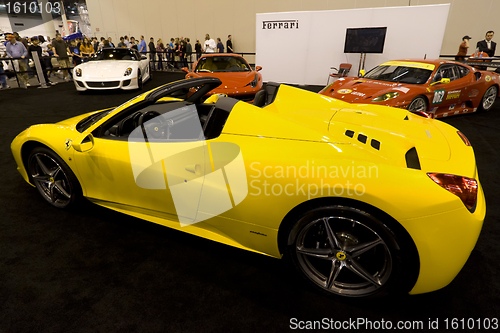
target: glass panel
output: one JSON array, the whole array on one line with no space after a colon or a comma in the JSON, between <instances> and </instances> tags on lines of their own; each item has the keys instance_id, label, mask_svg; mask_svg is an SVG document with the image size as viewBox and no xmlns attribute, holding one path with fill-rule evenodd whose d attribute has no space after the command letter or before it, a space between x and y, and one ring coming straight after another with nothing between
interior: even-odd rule
<instances>
[{"instance_id":1,"label":"glass panel","mask_svg":"<svg viewBox=\"0 0 500 333\"><path fill-rule=\"evenodd\" d=\"M251 69L244 59L239 57L229 56L212 56L210 57L202 57L199 61L195 70L195 72L238 72L251 71Z\"/></svg>"},{"instance_id":2,"label":"glass panel","mask_svg":"<svg viewBox=\"0 0 500 333\"><path fill-rule=\"evenodd\" d=\"M104 49L100 51L96 54L92 60L100 61L103 60L138 60L140 59L136 53L132 50L123 48L117 49L110 48L108 49Z\"/></svg>"},{"instance_id":3,"label":"glass panel","mask_svg":"<svg viewBox=\"0 0 500 333\"><path fill-rule=\"evenodd\" d=\"M378 66L365 75L363 78L390 82L394 82L414 84L421 84L426 83L432 72L431 70L407 66Z\"/></svg>"},{"instance_id":4,"label":"glass panel","mask_svg":"<svg viewBox=\"0 0 500 333\"><path fill-rule=\"evenodd\" d=\"M142 122L143 126L139 126L133 130L129 137L129 141L141 141L145 139L150 142L167 142L194 141L203 140L204 138L202 127L197 111L196 106L192 104L167 112L161 114L161 108L156 107L160 112L153 110L153 107L149 107L150 110L146 111L142 114Z\"/></svg>"}]
</instances>

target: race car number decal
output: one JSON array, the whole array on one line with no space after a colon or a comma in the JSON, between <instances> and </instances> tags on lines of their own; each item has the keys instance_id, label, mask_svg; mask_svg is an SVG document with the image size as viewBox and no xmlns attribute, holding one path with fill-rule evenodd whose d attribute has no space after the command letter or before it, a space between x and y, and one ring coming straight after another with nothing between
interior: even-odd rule
<instances>
[{"instance_id":1,"label":"race car number decal","mask_svg":"<svg viewBox=\"0 0 500 333\"><path fill-rule=\"evenodd\" d=\"M437 104L442 102L445 94L445 90L443 89L439 90L437 90L434 92L434 96L433 99L432 104Z\"/></svg>"}]
</instances>

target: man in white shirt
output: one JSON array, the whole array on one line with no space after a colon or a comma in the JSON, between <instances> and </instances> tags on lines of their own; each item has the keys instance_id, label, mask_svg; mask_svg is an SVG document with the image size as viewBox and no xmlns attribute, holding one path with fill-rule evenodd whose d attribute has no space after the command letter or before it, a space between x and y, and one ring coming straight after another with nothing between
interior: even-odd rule
<instances>
[{"instance_id":1,"label":"man in white shirt","mask_svg":"<svg viewBox=\"0 0 500 333\"><path fill-rule=\"evenodd\" d=\"M210 38L209 34L206 34L204 46L204 52L207 53L214 53L216 48L216 44L214 40Z\"/></svg>"}]
</instances>

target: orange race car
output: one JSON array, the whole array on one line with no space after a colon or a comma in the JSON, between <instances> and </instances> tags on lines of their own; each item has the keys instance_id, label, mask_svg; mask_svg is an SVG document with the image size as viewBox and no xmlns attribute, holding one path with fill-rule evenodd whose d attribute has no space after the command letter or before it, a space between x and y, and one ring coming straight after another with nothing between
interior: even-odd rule
<instances>
[{"instance_id":1,"label":"orange race car","mask_svg":"<svg viewBox=\"0 0 500 333\"><path fill-rule=\"evenodd\" d=\"M321 94L352 103L367 103L391 106L401 108L433 118L445 117L458 114L474 112L481 110L489 110L493 105L499 93L500 78L498 74L488 71L481 71L467 65L452 61L438 60L398 60L386 62L374 68L360 78L356 77L340 78L320 91Z\"/></svg>"},{"instance_id":2,"label":"orange race car","mask_svg":"<svg viewBox=\"0 0 500 333\"><path fill-rule=\"evenodd\" d=\"M258 65L254 71L246 60L242 56L235 54L205 54L196 62L192 65L194 69L191 73L186 66L182 70L186 72L186 79L201 77L215 77L221 80L222 84L217 88L211 91L210 94L216 94L220 93L243 100L253 100L256 93L263 87L262 75L258 72L263 68Z\"/></svg>"}]
</instances>

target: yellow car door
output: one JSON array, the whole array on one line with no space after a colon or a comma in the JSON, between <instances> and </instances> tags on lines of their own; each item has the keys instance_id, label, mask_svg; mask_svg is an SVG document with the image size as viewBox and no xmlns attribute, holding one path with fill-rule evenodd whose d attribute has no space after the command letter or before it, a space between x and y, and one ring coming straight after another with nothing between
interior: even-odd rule
<instances>
[{"instance_id":1,"label":"yellow car door","mask_svg":"<svg viewBox=\"0 0 500 333\"><path fill-rule=\"evenodd\" d=\"M127 136L94 138L93 148L86 152L75 152L74 158L88 198L94 201L103 201L110 205L118 205L122 209L137 211L146 214L175 220L177 214L180 221L187 224L196 219L203 183L207 158L206 147L195 106L191 105L162 114L151 110L143 110L143 122Z\"/></svg>"}]
</instances>

